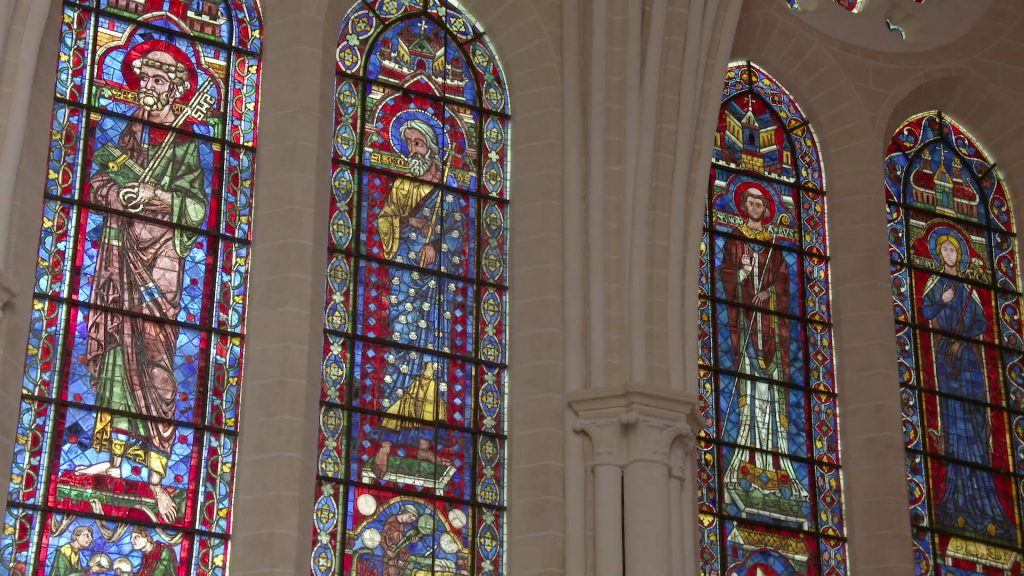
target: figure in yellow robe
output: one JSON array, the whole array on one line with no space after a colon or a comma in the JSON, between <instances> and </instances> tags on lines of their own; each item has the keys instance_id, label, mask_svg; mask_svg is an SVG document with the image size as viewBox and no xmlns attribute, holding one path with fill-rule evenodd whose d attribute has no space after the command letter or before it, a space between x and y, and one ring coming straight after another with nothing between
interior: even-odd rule
<instances>
[{"instance_id":1,"label":"figure in yellow robe","mask_svg":"<svg viewBox=\"0 0 1024 576\"><path fill-rule=\"evenodd\" d=\"M437 440L431 422L445 420L447 413L447 362L431 352L452 353L453 318L468 311L457 309L456 294L458 283L436 273L460 270L464 244L469 236L467 222L456 194L441 187L443 178L435 130L422 120L409 120L401 131L407 148L409 178L396 178L375 222L382 256L399 265L392 267L389 286L384 289L388 314L388 326L384 337L398 344L387 356L381 389L381 410L387 414L378 430L380 447L371 464L375 475L384 479L392 446L397 445L414 449L417 460L436 462L433 445Z\"/></svg>"}]
</instances>

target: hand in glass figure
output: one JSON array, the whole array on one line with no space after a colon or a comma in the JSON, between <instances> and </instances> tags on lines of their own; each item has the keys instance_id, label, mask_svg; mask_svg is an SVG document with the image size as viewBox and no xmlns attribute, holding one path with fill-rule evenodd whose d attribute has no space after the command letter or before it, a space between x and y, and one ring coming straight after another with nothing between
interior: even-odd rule
<instances>
[{"instance_id":1,"label":"hand in glass figure","mask_svg":"<svg viewBox=\"0 0 1024 576\"><path fill-rule=\"evenodd\" d=\"M173 523L179 516L178 506L163 486L172 449L178 437L173 421L178 397L178 385L174 369L179 328L173 324L180 312L184 261L198 238L190 229L200 226L208 209L197 142L142 122L180 123L173 105L189 91L191 63L183 52L167 42L152 40L138 48L136 57L125 69L137 78L139 108L121 134L115 151L143 169L145 180L124 183L110 170L97 172L90 183L94 200L113 211L105 217L99 248L88 325L88 364L99 408L92 440L94 450L107 455L107 460L75 469L78 474L120 478L122 461L127 459L149 469L148 481L160 520ZM177 226L160 226L117 213L125 210ZM151 316L168 322L152 322L120 311ZM125 413L147 417L143 419L128 418Z\"/></svg>"},{"instance_id":2,"label":"hand in glass figure","mask_svg":"<svg viewBox=\"0 0 1024 576\"><path fill-rule=\"evenodd\" d=\"M388 259L414 268L394 268L388 299L390 338L401 345L450 352L452 318L455 308L455 283L428 271L450 267L454 256L461 253L461 245L465 238L461 212L453 194L443 189L444 171L435 128L423 120L410 119L401 128L410 178L397 178L376 221L384 256ZM431 359L421 350L401 347L388 354L382 385L384 417L379 428L380 445L370 464L375 477L383 480L391 465L389 461L395 445L415 447L416 460L437 463L432 427L423 422L445 421L447 412L447 368L445 363Z\"/></svg>"}]
</instances>

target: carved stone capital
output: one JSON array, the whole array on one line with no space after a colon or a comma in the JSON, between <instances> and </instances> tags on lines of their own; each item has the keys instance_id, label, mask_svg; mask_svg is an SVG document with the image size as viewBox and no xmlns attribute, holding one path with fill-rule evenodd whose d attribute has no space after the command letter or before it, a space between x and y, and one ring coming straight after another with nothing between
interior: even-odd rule
<instances>
[{"instance_id":1,"label":"carved stone capital","mask_svg":"<svg viewBox=\"0 0 1024 576\"><path fill-rule=\"evenodd\" d=\"M687 440L673 445L671 449L669 470L670 478L677 480L685 484L690 482L694 473L696 446L694 441Z\"/></svg>"},{"instance_id":2,"label":"carved stone capital","mask_svg":"<svg viewBox=\"0 0 1024 576\"><path fill-rule=\"evenodd\" d=\"M697 394L687 394L665 389L626 386L610 388L585 390L571 394L567 400L579 419L575 430L588 434L594 444L596 463L613 463L625 466L634 462L653 462L671 466L670 452L675 441L681 438L692 454L696 431L700 425L697 415Z\"/></svg>"},{"instance_id":3,"label":"carved stone capital","mask_svg":"<svg viewBox=\"0 0 1024 576\"><path fill-rule=\"evenodd\" d=\"M624 448L622 435L623 427L623 411L614 408L589 404L585 402L575 402L571 395L569 403L579 419L574 426L575 432L586 434L591 440L593 447L595 464L621 466L624 458Z\"/></svg>"}]
</instances>

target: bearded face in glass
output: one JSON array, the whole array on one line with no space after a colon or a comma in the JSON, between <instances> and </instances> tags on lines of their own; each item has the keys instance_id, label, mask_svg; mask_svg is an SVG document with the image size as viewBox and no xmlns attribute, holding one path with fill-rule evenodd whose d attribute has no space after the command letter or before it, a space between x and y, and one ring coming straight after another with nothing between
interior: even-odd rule
<instances>
[{"instance_id":1,"label":"bearded face in glass","mask_svg":"<svg viewBox=\"0 0 1024 576\"><path fill-rule=\"evenodd\" d=\"M183 95L189 89L188 74L185 66L168 53L160 51L152 51L132 63L135 74L139 77L138 99L140 106L146 111L152 113L166 110L175 101Z\"/></svg>"},{"instance_id":2,"label":"bearded face in glass","mask_svg":"<svg viewBox=\"0 0 1024 576\"><path fill-rule=\"evenodd\" d=\"M434 131L428 124L414 120L407 123L401 133L408 150L407 157L409 173L414 177L421 178L428 174L439 161L439 148Z\"/></svg>"}]
</instances>

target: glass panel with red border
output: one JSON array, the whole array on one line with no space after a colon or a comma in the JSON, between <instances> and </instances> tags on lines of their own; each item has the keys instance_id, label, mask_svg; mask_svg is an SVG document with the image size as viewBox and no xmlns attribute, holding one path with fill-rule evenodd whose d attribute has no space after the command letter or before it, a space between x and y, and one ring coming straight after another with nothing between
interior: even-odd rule
<instances>
[{"instance_id":1,"label":"glass panel with red border","mask_svg":"<svg viewBox=\"0 0 1024 576\"><path fill-rule=\"evenodd\" d=\"M68 0L63 3L51 134L31 316L7 510L0 547L0 574L226 574L231 527L250 254L262 28L257 0Z\"/></svg>"}]
</instances>

